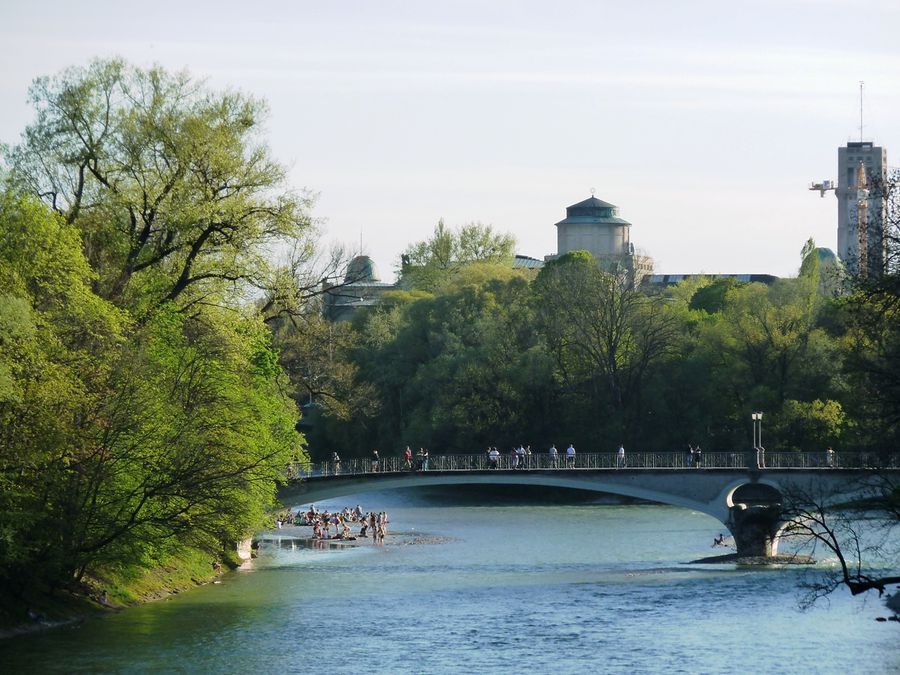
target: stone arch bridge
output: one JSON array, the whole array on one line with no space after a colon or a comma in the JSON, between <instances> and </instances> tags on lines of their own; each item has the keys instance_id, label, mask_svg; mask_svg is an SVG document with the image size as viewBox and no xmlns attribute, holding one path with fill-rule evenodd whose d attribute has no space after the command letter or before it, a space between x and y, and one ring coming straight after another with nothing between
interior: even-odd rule
<instances>
[{"instance_id":1,"label":"stone arch bridge","mask_svg":"<svg viewBox=\"0 0 900 675\"><path fill-rule=\"evenodd\" d=\"M424 486L449 485L521 485L576 489L624 496L696 510L720 520L734 536L738 556L768 556L776 553L779 533L784 524L784 506L786 499L796 505L804 500L832 505L869 495L877 478L889 473L900 477L900 457L877 457L858 454L826 457L824 453L707 453L698 466L683 453L629 453L624 461L613 453L578 455L574 460L561 456L557 460L545 455L514 458L505 456L493 463L484 455L441 455L407 466L402 458L381 459L377 465L369 459L291 467L292 478L278 491L282 503L296 505L369 491Z\"/></svg>"}]
</instances>

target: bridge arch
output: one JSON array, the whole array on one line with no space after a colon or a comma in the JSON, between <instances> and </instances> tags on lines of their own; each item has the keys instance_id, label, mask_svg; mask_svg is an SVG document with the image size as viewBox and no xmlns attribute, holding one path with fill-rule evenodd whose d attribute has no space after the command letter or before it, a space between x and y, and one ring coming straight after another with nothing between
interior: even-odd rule
<instances>
[{"instance_id":1,"label":"bridge arch","mask_svg":"<svg viewBox=\"0 0 900 675\"><path fill-rule=\"evenodd\" d=\"M727 526L728 510L721 499L706 501L672 491L658 481L648 481L646 474L639 480L621 480L634 475L625 472L599 475L593 472L563 471L550 472L494 471L471 473L429 471L416 473L355 475L324 478L312 477L300 483L292 483L279 490L280 501L291 506L356 494L362 492L445 485L515 485L577 489L602 494L611 494L698 511L715 518Z\"/></svg>"}]
</instances>

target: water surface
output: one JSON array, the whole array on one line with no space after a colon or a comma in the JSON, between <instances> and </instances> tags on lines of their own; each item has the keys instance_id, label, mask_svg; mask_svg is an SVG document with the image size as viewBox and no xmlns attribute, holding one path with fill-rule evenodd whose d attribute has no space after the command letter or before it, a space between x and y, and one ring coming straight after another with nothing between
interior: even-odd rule
<instances>
[{"instance_id":1,"label":"water surface","mask_svg":"<svg viewBox=\"0 0 900 675\"><path fill-rule=\"evenodd\" d=\"M308 537L308 528L290 528L265 539L253 568L226 575L221 583L70 628L0 644L0 662L6 672L83 672L510 673L660 672L675 673L900 673L897 624L873 621L886 612L877 600L866 602L842 593L804 613L798 609L799 583L811 570L743 568L684 564L715 551L709 547L722 525L702 514L668 506L550 505L478 506L422 505L391 494L362 496L363 509L389 510L392 531L383 547L366 543L349 549L314 549L292 536ZM335 500L328 505L351 505L350 500Z\"/></svg>"}]
</instances>

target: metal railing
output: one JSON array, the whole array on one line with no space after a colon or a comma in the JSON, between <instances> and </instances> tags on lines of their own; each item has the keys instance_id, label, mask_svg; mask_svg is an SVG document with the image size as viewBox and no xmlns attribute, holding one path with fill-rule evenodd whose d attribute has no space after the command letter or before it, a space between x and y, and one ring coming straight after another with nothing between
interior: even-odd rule
<instances>
[{"instance_id":1,"label":"metal railing","mask_svg":"<svg viewBox=\"0 0 900 675\"><path fill-rule=\"evenodd\" d=\"M504 453L494 460L485 453L465 455L431 455L426 459L415 457L409 465L403 456L382 457L377 463L372 459L360 458L314 463L293 463L287 467L290 480L314 476L360 475L381 473L388 474L435 471L479 471L502 470L530 471L671 469L676 470L701 469L793 469L810 470L900 468L900 454L887 455L872 453L835 453L828 455L824 452L773 452L752 450L744 452L705 452L698 458L685 452L627 452L623 461L615 452L597 453L577 453L574 458L567 457L563 450L555 458L547 453L518 456Z\"/></svg>"}]
</instances>

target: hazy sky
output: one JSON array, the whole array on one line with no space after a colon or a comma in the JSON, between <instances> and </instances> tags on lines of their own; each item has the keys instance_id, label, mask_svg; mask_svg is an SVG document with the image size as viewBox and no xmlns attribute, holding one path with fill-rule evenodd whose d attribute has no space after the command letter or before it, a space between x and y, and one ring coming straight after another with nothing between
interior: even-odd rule
<instances>
[{"instance_id":1,"label":"hazy sky","mask_svg":"<svg viewBox=\"0 0 900 675\"><path fill-rule=\"evenodd\" d=\"M837 207L833 195L822 198L806 189L811 179L836 178L838 146L859 135L858 80L866 81L864 136L887 148L889 164L900 165L900 1L845 0L711 1L419 1L249 2L0 0L0 142L13 143L33 116L25 98L31 79L101 56L122 56L134 63L189 70L216 88L234 87L269 101L268 137L276 156L290 167L292 183L320 194L314 214L324 220L324 240L363 246L389 281L403 247L428 236L441 216L450 226L478 220L515 235L519 252L539 258L556 251L556 222L565 217L565 207L589 196L592 188L632 223L631 242L654 258L658 273L725 272L795 274L802 245L812 235L821 246L836 247Z\"/></svg>"}]
</instances>

